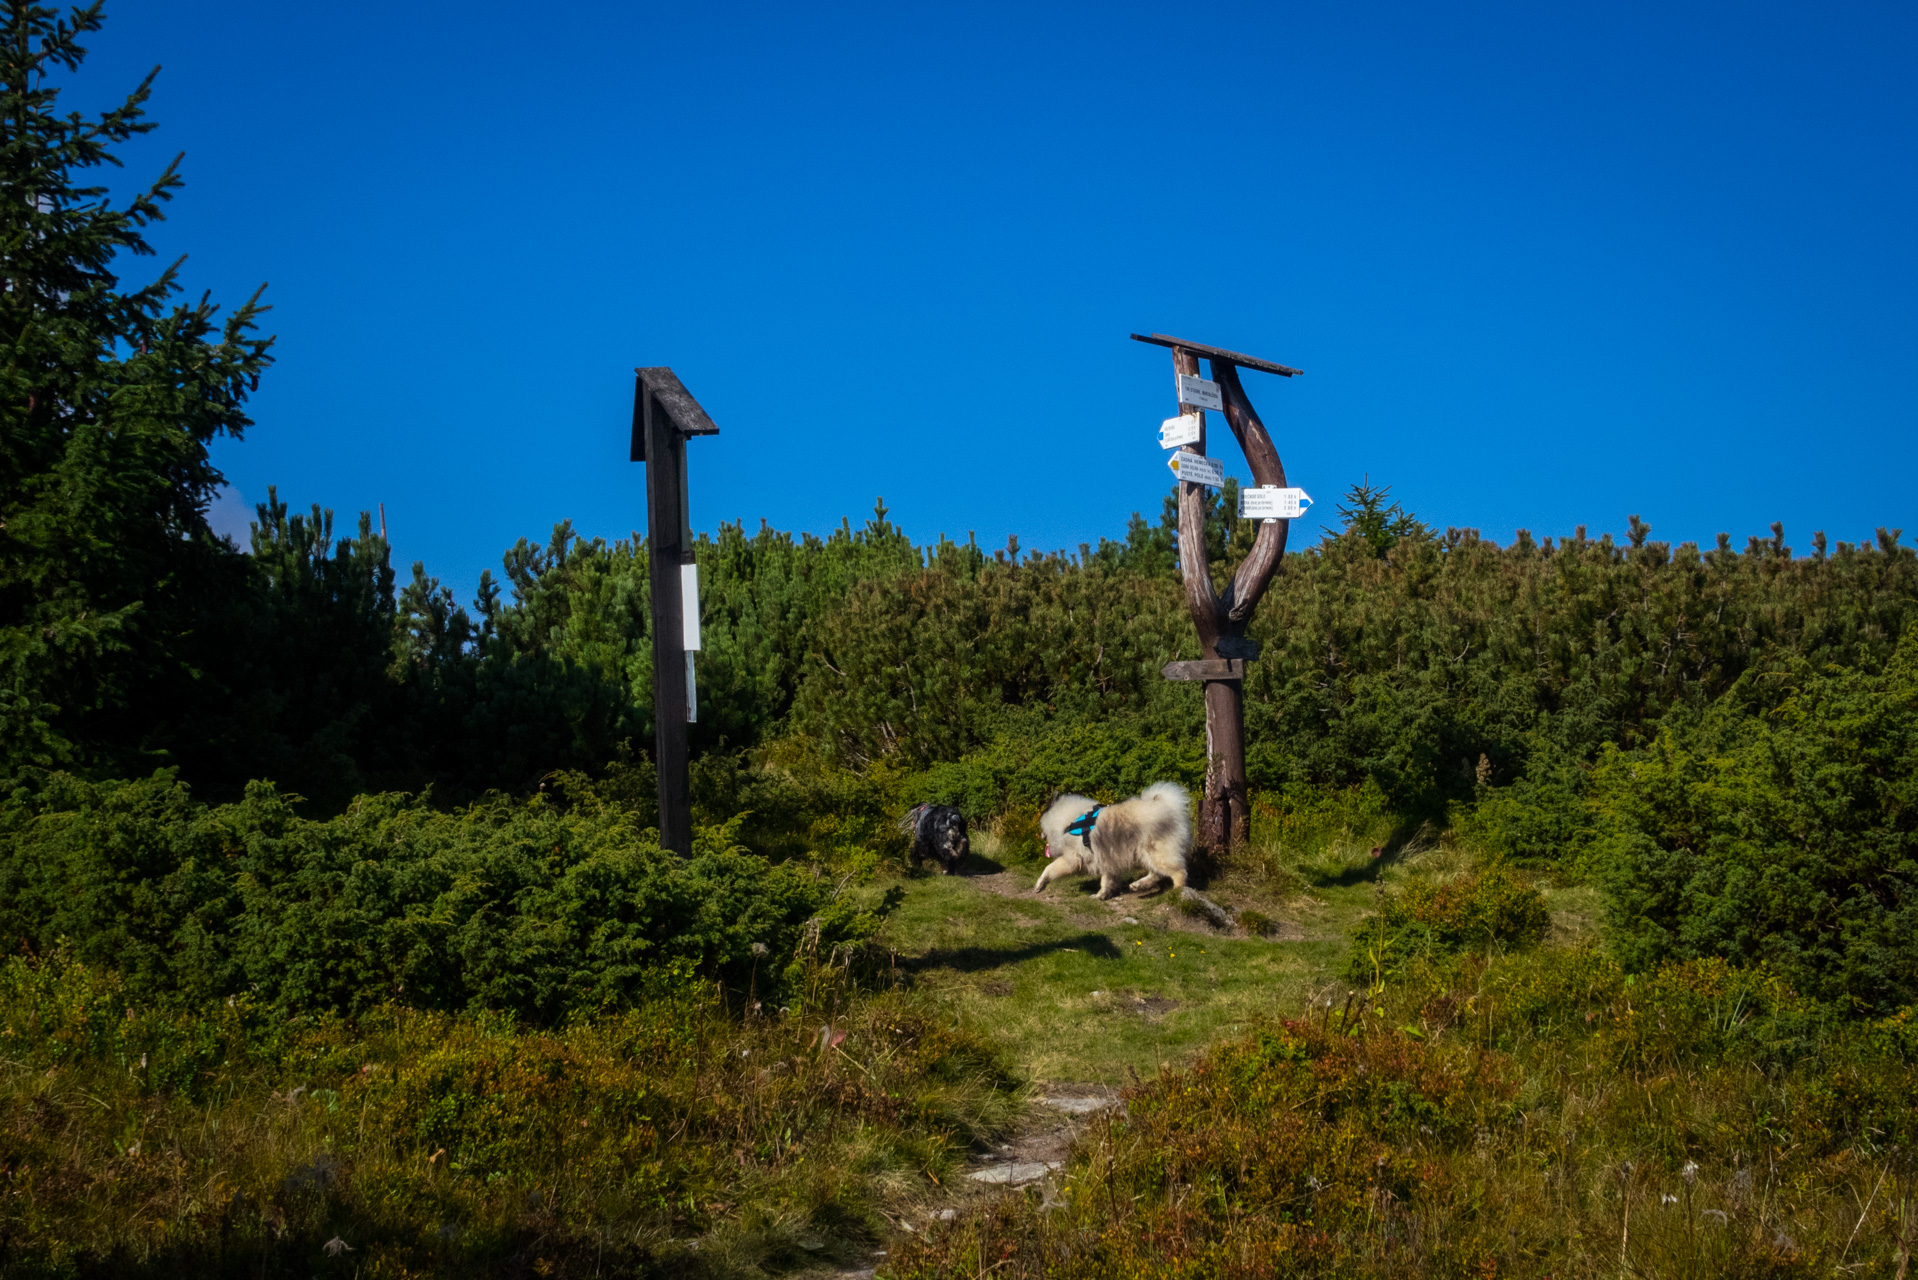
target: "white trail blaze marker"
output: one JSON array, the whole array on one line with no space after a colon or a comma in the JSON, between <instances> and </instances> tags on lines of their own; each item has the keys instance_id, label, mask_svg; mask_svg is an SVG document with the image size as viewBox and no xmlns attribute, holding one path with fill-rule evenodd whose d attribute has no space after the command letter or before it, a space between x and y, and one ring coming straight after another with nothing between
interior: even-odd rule
<instances>
[{"instance_id":1,"label":"white trail blaze marker","mask_svg":"<svg viewBox=\"0 0 1918 1280\"><path fill-rule=\"evenodd\" d=\"M1265 486L1240 489L1240 517L1246 519L1289 519L1301 517L1313 502L1304 489Z\"/></svg>"},{"instance_id":2,"label":"white trail blaze marker","mask_svg":"<svg viewBox=\"0 0 1918 1280\"><path fill-rule=\"evenodd\" d=\"M1182 482L1190 482L1221 488L1225 481L1223 465L1219 460L1208 458L1183 449L1168 460L1168 464Z\"/></svg>"},{"instance_id":3,"label":"white trail blaze marker","mask_svg":"<svg viewBox=\"0 0 1918 1280\"><path fill-rule=\"evenodd\" d=\"M1162 448L1172 448L1199 441L1202 433L1202 417L1194 413L1164 420L1161 425L1159 440Z\"/></svg>"},{"instance_id":4,"label":"white trail blaze marker","mask_svg":"<svg viewBox=\"0 0 1918 1280\"><path fill-rule=\"evenodd\" d=\"M686 685L686 718L688 723L697 723L697 703L694 655L701 647L697 564L681 564L682 647L685 651Z\"/></svg>"},{"instance_id":5,"label":"white trail blaze marker","mask_svg":"<svg viewBox=\"0 0 1918 1280\"><path fill-rule=\"evenodd\" d=\"M1223 412L1222 394L1217 383L1194 376L1176 373L1178 400L1181 405Z\"/></svg>"},{"instance_id":6,"label":"white trail blaze marker","mask_svg":"<svg viewBox=\"0 0 1918 1280\"><path fill-rule=\"evenodd\" d=\"M698 601L698 576L696 564L681 564L682 627L683 647L688 652L701 650L700 627L700 613Z\"/></svg>"}]
</instances>

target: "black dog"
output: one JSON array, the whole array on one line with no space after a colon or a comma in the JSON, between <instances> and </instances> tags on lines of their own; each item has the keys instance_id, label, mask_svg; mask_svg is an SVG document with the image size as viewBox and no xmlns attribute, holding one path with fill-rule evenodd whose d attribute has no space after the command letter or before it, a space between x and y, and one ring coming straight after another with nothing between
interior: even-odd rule
<instances>
[{"instance_id":1,"label":"black dog","mask_svg":"<svg viewBox=\"0 0 1918 1280\"><path fill-rule=\"evenodd\" d=\"M943 874L953 874L969 853L969 839L966 821L962 813L951 805L921 804L909 810L900 823L900 830L911 838L911 858L915 863L923 858L939 863Z\"/></svg>"}]
</instances>

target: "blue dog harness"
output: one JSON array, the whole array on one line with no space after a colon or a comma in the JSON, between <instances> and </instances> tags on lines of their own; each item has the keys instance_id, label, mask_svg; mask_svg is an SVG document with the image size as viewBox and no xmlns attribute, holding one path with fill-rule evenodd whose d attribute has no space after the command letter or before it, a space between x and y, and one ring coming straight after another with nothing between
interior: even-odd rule
<instances>
[{"instance_id":1,"label":"blue dog harness","mask_svg":"<svg viewBox=\"0 0 1918 1280\"><path fill-rule=\"evenodd\" d=\"M1090 837L1096 824L1096 816L1104 806L1095 806L1092 810L1082 815L1065 828L1066 834L1079 836L1090 853Z\"/></svg>"}]
</instances>

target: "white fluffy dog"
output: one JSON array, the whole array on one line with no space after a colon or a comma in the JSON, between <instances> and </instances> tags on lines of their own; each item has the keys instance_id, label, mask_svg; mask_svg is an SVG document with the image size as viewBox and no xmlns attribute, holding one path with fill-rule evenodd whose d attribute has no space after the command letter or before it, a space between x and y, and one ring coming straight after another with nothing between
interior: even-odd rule
<instances>
[{"instance_id":1,"label":"white fluffy dog","mask_svg":"<svg viewBox=\"0 0 1918 1280\"><path fill-rule=\"evenodd\" d=\"M1043 891L1050 881L1086 871L1100 876L1099 899L1115 897L1121 877L1143 868L1147 873L1127 887L1136 892L1164 877L1176 891L1186 888L1187 859L1192 839L1187 792L1177 784L1160 781L1133 798L1102 807L1083 795L1069 794L1057 798L1039 819L1050 863L1039 878L1034 891Z\"/></svg>"}]
</instances>

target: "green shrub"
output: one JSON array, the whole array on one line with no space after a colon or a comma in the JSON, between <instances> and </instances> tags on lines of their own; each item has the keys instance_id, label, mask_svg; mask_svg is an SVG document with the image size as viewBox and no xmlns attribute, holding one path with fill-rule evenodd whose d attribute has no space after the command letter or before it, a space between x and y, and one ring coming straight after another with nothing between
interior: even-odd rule
<instances>
[{"instance_id":1,"label":"green shrub","mask_svg":"<svg viewBox=\"0 0 1918 1280\"><path fill-rule=\"evenodd\" d=\"M1556 768L1541 761L1532 773L1507 786L1484 788L1475 804L1463 812L1453 826L1458 836L1518 865L1560 865L1582 868L1597 830L1596 816L1588 800L1588 772L1576 764L1560 761Z\"/></svg>"},{"instance_id":2,"label":"green shrub","mask_svg":"<svg viewBox=\"0 0 1918 1280\"><path fill-rule=\"evenodd\" d=\"M1339 789L1298 783L1271 791L1256 791L1250 799L1253 842L1280 845L1296 854L1315 852L1340 838L1363 839L1377 835L1381 838L1401 820L1392 811L1386 794L1374 784L1369 782Z\"/></svg>"},{"instance_id":3,"label":"green shrub","mask_svg":"<svg viewBox=\"0 0 1918 1280\"><path fill-rule=\"evenodd\" d=\"M1032 557L1022 562L970 561L947 568L938 549L927 549L934 567L921 572L854 583L817 616L808 635L813 648L797 681L789 723L851 764L896 756L917 766L957 759L993 740L1007 710L1050 704L1077 718L1095 720L1170 699L1197 711L1196 690L1168 690L1159 669L1189 644L1189 625L1174 580L1110 571L1097 563L1075 565L1063 555Z\"/></svg>"},{"instance_id":4,"label":"green shrub","mask_svg":"<svg viewBox=\"0 0 1918 1280\"><path fill-rule=\"evenodd\" d=\"M1060 792L1079 792L1108 803L1138 793L1155 781L1176 781L1192 789L1200 784L1204 771L1202 740L1190 734L1155 727L1143 719L1087 720L1064 716L1049 720L1016 716L985 747L950 762L933 765L907 784L913 799L954 805L976 821L1010 808L1041 809Z\"/></svg>"},{"instance_id":5,"label":"green shrub","mask_svg":"<svg viewBox=\"0 0 1918 1280\"><path fill-rule=\"evenodd\" d=\"M254 783L238 805L195 805L183 785L163 774L137 782L92 784L61 777L37 802L9 807L0 830L0 937L45 952L63 944L87 962L118 967L140 999L205 999L246 991L281 1011L360 1010L391 1000L429 1009L497 1008L538 1023L631 1001L661 964L684 963L740 991L779 992L801 950L856 940L878 924L814 867L769 863L735 844L733 826L700 829L688 861L661 851L652 832L635 827L627 811L591 795L486 801L448 814L401 795L363 796L343 816L322 822L302 818L270 784Z\"/></svg>"},{"instance_id":6,"label":"green shrub","mask_svg":"<svg viewBox=\"0 0 1918 1280\"><path fill-rule=\"evenodd\" d=\"M1001 858L1006 862L1015 864L1040 859L1044 856L1045 838L1039 826L1040 809L1029 806L1009 808L999 817L996 826Z\"/></svg>"},{"instance_id":7,"label":"green shrub","mask_svg":"<svg viewBox=\"0 0 1918 1280\"><path fill-rule=\"evenodd\" d=\"M1676 721L1643 753L1608 752L1597 772L1596 796L1605 828L1594 852L1607 899L1607 926L1613 949L1627 969L1648 970L1665 961L1722 957L1741 964L1766 963L1807 995L1882 1013L1918 999L1918 632L1908 633L1884 673L1852 671L1748 681L1694 722Z\"/></svg>"},{"instance_id":8,"label":"green shrub","mask_svg":"<svg viewBox=\"0 0 1918 1280\"><path fill-rule=\"evenodd\" d=\"M859 773L810 756L802 743L785 742L749 755L710 755L691 762L691 793L696 821L719 825L737 818L739 841L773 861L812 860L843 870L869 867L884 858L901 858L907 843L896 822L908 804L901 798L903 775L883 761Z\"/></svg>"},{"instance_id":9,"label":"green shrub","mask_svg":"<svg viewBox=\"0 0 1918 1280\"><path fill-rule=\"evenodd\" d=\"M1385 895L1378 916L1355 931L1346 975L1354 981L1371 981L1401 973L1408 964L1495 944L1508 948L1524 948L1542 940L1550 923L1543 897L1501 863L1475 873L1440 882L1417 878L1399 893Z\"/></svg>"}]
</instances>

